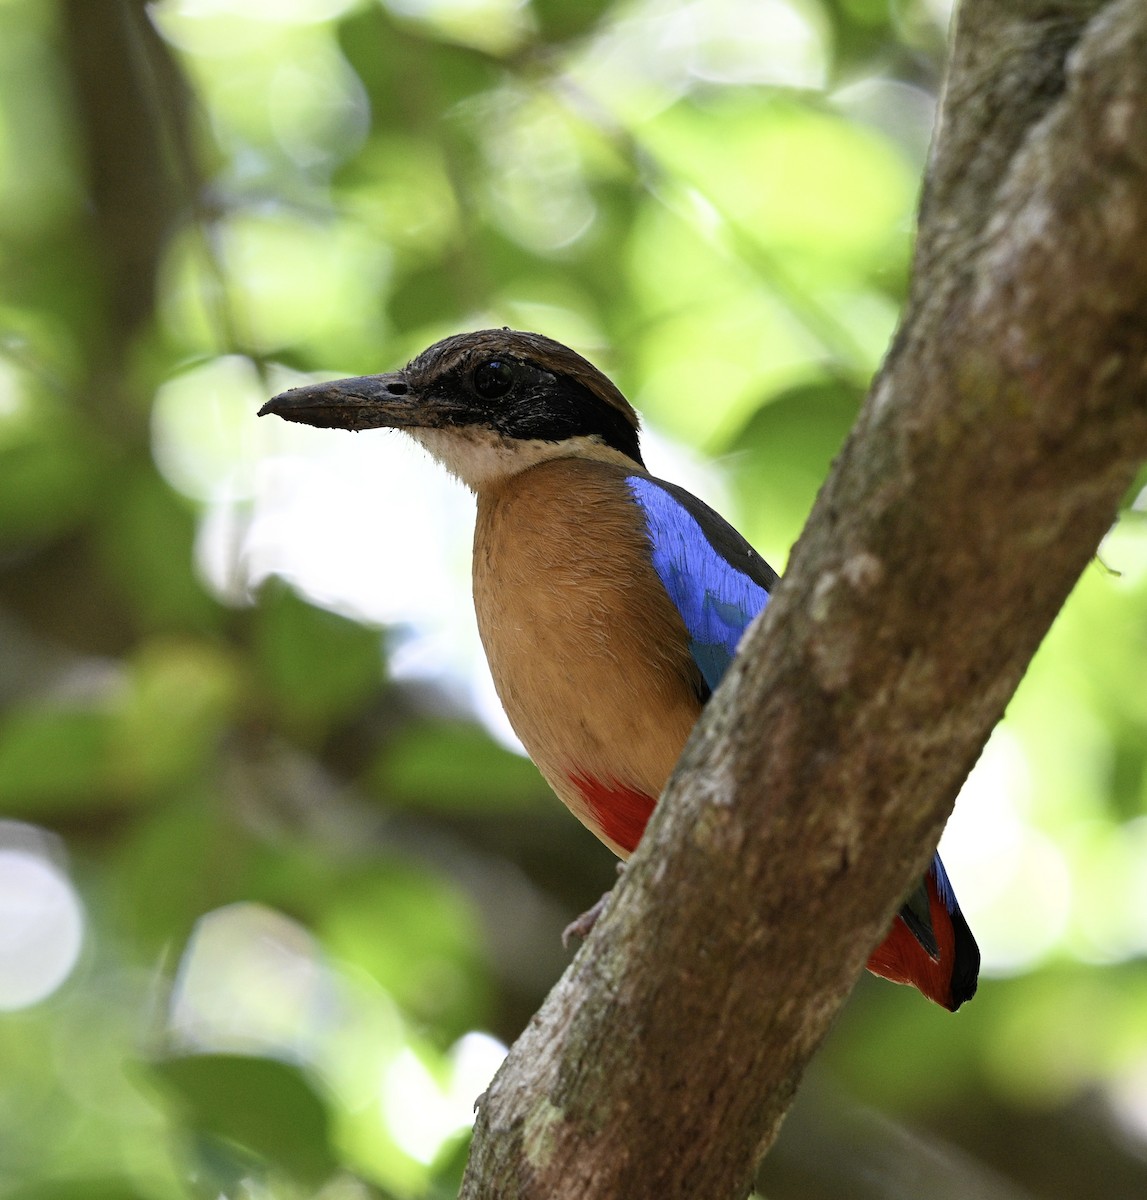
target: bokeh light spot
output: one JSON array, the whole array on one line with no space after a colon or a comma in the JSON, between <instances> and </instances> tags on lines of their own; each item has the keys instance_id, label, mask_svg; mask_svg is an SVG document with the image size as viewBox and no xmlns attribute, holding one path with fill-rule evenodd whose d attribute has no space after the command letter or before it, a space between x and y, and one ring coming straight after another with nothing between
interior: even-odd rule
<instances>
[{"instance_id":1,"label":"bokeh light spot","mask_svg":"<svg viewBox=\"0 0 1147 1200\"><path fill-rule=\"evenodd\" d=\"M450 1137L472 1125L474 1120L474 1101L486 1088L507 1054L506 1046L488 1034L472 1030L456 1042L449 1052L446 1078L438 1079L412 1048L405 1048L390 1065L383 1078L382 1101L387 1126L401 1148L418 1161L429 1164Z\"/></svg>"},{"instance_id":2,"label":"bokeh light spot","mask_svg":"<svg viewBox=\"0 0 1147 1200\"><path fill-rule=\"evenodd\" d=\"M83 909L77 893L67 876L36 847L34 836L7 836L14 823L0 825L0 1010L12 1011L35 1004L53 993L71 973L82 949L84 928ZM34 834L29 828L15 825L15 829Z\"/></svg>"},{"instance_id":3,"label":"bokeh light spot","mask_svg":"<svg viewBox=\"0 0 1147 1200\"><path fill-rule=\"evenodd\" d=\"M317 943L305 928L279 912L261 904L242 902L211 911L199 919L183 956L172 999L169 1030L174 1043L186 1049L242 1053L270 1053L306 1060L340 1013L335 986Z\"/></svg>"}]
</instances>

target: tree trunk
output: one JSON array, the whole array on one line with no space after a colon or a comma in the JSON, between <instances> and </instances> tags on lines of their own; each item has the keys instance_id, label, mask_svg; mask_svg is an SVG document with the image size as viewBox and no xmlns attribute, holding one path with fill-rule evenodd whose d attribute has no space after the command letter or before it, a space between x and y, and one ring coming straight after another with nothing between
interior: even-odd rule
<instances>
[{"instance_id":1,"label":"tree trunk","mask_svg":"<svg viewBox=\"0 0 1147 1200\"><path fill-rule=\"evenodd\" d=\"M785 579L706 712L604 918L517 1044L481 1102L463 1198L719 1200L744 1197L807 1066L910 883L923 871L959 788L1070 589L1094 553L1147 452L1147 6L1140 0L1044 3L970 0L960 8L948 81L924 195L913 289L904 322L858 422L819 497Z\"/></svg>"}]
</instances>

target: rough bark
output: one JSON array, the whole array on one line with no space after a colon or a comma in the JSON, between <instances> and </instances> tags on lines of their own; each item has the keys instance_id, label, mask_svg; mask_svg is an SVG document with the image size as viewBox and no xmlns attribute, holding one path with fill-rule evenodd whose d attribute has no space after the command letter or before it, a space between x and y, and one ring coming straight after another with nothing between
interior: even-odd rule
<instances>
[{"instance_id":1,"label":"rough bark","mask_svg":"<svg viewBox=\"0 0 1147 1200\"><path fill-rule=\"evenodd\" d=\"M962 782L1066 596L1098 546L1147 451L1147 7L1139 0L1060 4L970 0L959 11L949 78L923 204L912 299L894 346L797 546L786 578L689 743L656 817L603 919L521 1039L481 1102L463 1198L718 1200L743 1197L813 1055L912 879L923 869Z\"/></svg>"}]
</instances>

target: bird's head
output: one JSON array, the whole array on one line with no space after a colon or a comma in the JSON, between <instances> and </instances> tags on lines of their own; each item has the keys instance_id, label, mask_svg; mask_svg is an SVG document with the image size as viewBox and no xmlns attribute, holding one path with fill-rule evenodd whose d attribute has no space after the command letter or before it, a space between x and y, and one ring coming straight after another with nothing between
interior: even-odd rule
<instances>
[{"instance_id":1,"label":"bird's head","mask_svg":"<svg viewBox=\"0 0 1147 1200\"><path fill-rule=\"evenodd\" d=\"M267 402L259 412L317 426L357 430L380 427L403 429L470 487L477 491L546 460L576 456L641 466L637 415L613 383L585 359L562 344L535 333L496 329L455 335L433 345L398 371L388 374L350 378L288 390Z\"/></svg>"}]
</instances>

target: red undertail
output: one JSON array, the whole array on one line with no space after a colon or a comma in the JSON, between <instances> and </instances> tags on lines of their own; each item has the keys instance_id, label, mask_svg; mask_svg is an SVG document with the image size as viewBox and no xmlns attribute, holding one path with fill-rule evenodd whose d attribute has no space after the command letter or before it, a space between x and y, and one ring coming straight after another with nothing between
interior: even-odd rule
<instances>
[{"instance_id":1,"label":"red undertail","mask_svg":"<svg viewBox=\"0 0 1147 1200\"><path fill-rule=\"evenodd\" d=\"M935 879L930 876L927 881L931 922L938 949L938 958L934 960L914 936L903 919L898 915L884 941L874 950L867 963L868 971L892 981L914 986L929 998L946 1008L953 1009L952 980L955 951L955 932L952 919L938 893Z\"/></svg>"}]
</instances>

